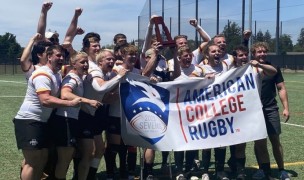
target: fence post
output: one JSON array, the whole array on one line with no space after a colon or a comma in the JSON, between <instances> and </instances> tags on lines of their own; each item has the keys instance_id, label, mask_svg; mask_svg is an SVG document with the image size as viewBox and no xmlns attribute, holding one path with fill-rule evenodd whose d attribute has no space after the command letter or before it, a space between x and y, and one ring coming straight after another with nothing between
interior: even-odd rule
<instances>
[{"instance_id":1,"label":"fence post","mask_svg":"<svg viewBox=\"0 0 304 180\"><path fill-rule=\"evenodd\" d=\"M283 67L283 74L287 66L285 64L285 55L283 55L283 60L282 61L284 69Z\"/></svg>"},{"instance_id":2,"label":"fence post","mask_svg":"<svg viewBox=\"0 0 304 180\"><path fill-rule=\"evenodd\" d=\"M297 71L297 62L295 58L292 59L294 59L295 69L295 74Z\"/></svg>"},{"instance_id":3,"label":"fence post","mask_svg":"<svg viewBox=\"0 0 304 180\"><path fill-rule=\"evenodd\" d=\"M13 61L12 72L13 70L13 75L15 75L15 66L16 62L15 64L16 59L14 57Z\"/></svg>"}]
</instances>

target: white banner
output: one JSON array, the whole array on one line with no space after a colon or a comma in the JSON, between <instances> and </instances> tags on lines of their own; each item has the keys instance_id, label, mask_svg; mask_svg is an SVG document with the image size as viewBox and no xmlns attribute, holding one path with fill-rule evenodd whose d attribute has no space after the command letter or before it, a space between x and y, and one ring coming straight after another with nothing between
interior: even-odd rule
<instances>
[{"instance_id":1,"label":"white banner","mask_svg":"<svg viewBox=\"0 0 304 180\"><path fill-rule=\"evenodd\" d=\"M122 112L122 125L121 123L123 141L129 145L149 148L161 151L178 151L185 150L206 149L232 145L261 139L267 136L266 128L260 99L258 91L259 84L257 83L258 75L253 70L251 66L248 65L240 68L231 70L212 80L201 78L191 78L183 80L153 84L149 82L148 78L138 75L132 73L128 73L126 80L120 84L120 89Z\"/></svg>"}]
</instances>

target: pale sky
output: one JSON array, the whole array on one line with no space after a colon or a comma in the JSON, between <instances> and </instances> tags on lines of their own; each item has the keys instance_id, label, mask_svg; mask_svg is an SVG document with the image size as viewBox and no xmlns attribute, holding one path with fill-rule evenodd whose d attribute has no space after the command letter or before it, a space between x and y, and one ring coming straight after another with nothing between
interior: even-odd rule
<instances>
[{"instance_id":1,"label":"pale sky","mask_svg":"<svg viewBox=\"0 0 304 180\"><path fill-rule=\"evenodd\" d=\"M59 32L61 43L74 13L75 7L80 7L84 9L82 14L79 18L79 25L87 32L98 32L101 36L101 41L102 45L113 44L113 36L118 33L123 33L127 35L129 41L137 39L138 26L137 24L138 18L145 4L146 0L57 0L53 0L53 5L48 14L47 23L47 29ZM37 25L43 0L2 0L0 8L0 36L8 32L16 35L17 40L23 48L32 36L36 33ZM303 11L304 5L304 0L281 0L281 21L288 21L283 26L283 33L290 34L295 42L302 26L304 28L304 15ZM276 4L277 0L252 0L253 10L253 20L258 20L258 27L267 26L266 29L275 27L276 9ZM241 14L242 0L220 0L220 18L239 19ZM199 16L204 16L204 18L216 18L216 0L199 0ZM194 0L181 0L183 18L190 18L195 17ZM177 6L177 0L165 0L165 5L166 13L170 13L177 17L176 12L169 12ZM75 49L80 50L82 37L77 35L73 43ZM152 0L153 6L151 7L157 8L157 4L161 5L161 0ZM246 0L246 12L248 13L248 4L249 0ZM156 14L161 15L161 11L157 11ZM212 37L215 34L210 31ZM248 23L246 23L245 27L248 27ZM246 20L249 18L247 13ZM276 35L272 33L273 38ZM267 24L271 24L268 28ZM213 29L216 27L208 27ZM146 12L148 15L148 8Z\"/></svg>"},{"instance_id":2,"label":"pale sky","mask_svg":"<svg viewBox=\"0 0 304 180\"><path fill-rule=\"evenodd\" d=\"M118 33L123 33L127 35L129 41L133 39L137 39L137 20L142 8L143 8L145 1L143 0L118 0L120 1L112 0L53 0L53 5L48 13L46 30L51 29L52 31L56 31L60 34L59 38L61 43L62 42L73 15L75 8L79 7L83 8L82 14L79 18L78 25L84 29L86 33L89 32L98 32L101 36L101 45L112 44L114 35ZM42 0L10 0L6 1L2 0L0 8L0 36L8 32L16 35L17 41L24 47L32 36L36 33L38 21L40 14L42 5L44 1ZM73 43L75 49L80 50L83 36L76 36Z\"/></svg>"}]
</instances>

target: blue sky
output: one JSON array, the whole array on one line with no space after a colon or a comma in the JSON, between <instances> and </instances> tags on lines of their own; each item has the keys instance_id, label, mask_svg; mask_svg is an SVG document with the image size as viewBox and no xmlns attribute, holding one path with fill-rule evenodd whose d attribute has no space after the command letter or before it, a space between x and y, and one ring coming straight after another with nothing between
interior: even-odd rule
<instances>
[{"instance_id":1,"label":"blue sky","mask_svg":"<svg viewBox=\"0 0 304 180\"><path fill-rule=\"evenodd\" d=\"M113 36L117 33L124 33L128 36L128 40L137 39L137 18L145 2L140 0L122 0L118 1L110 0L53 0L53 5L48 14L47 23L47 29L59 32L60 36L59 38L61 42L71 21L75 8L80 7L84 9L79 19L78 25L83 28L87 33L92 31L97 32L101 35L101 41L102 45L111 44L113 40ZM10 0L6 1L2 1L0 8L0 36L8 32L16 35L17 40L22 46L26 46L30 38L36 33L38 21L42 5L44 1L40 0ZM83 36L76 36L76 37L73 43L75 49L80 50Z\"/></svg>"},{"instance_id":2,"label":"blue sky","mask_svg":"<svg viewBox=\"0 0 304 180\"><path fill-rule=\"evenodd\" d=\"M98 32L101 36L103 45L112 43L113 36L117 33L122 33L126 34L129 40L137 39L137 20L140 13L144 14L148 14L147 8L142 11L145 6L145 0L122 0L118 1L112 0L91 0L87 1L81 0L53 0L53 6L48 14L47 29L56 30L60 35L61 42L68 26L74 13L76 6L85 9L79 19L79 25L87 32ZM0 35L9 32L17 36L17 41L24 47L30 38L35 34L42 4L45 1L39 0L9 0L1 2L0 11ZM304 15L303 11L304 5L304 0L281 0L281 20L288 23L283 24L283 33L291 35L293 40L295 41L300 31L301 26L304 25ZM276 4L277 0L252 0L253 14L253 20L258 20L258 27L262 29L272 29L275 27L276 9ZM241 15L242 0L220 0L220 17L224 19L240 19ZM199 14L205 18L215 19L216 15L216 0L199 0ZM181 0L182 8L182 17L188 19L195 17L194 0ZM177 16L176 10L177 4L177 0L165 0L165 8L167 13L165 16L169 14ZM79 50L81 45L82 36L77 36L74 41L74 47ZM161 4L161 0L152 0L154 9L159 9L156 4ZM215 26L205 28L213 36L213 31ZM249 0L246 0L246 12L248 13L248 4ZM161 15L159 10L154 13ZM247 13L246 20L249 18ZM245 26L248 27L247 21Z\"/></svg>"}]
</instances>

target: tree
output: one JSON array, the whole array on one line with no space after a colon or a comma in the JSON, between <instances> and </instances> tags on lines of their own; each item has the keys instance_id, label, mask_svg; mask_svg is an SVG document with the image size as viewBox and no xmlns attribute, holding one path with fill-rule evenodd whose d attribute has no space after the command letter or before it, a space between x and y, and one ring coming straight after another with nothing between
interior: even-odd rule
<instances>
[{"instance_id":1,"label":"tree","mask_svg":"<svg viewBox=\"0 0 304 180\"><path fill-rule=\"evenodd\" d=\"M283 34L280 38L280 52L284 54L286 54L286 52L292 52L293 50L293 46L291 38L291 36L286 34Z\"/></svg>"},{"instance_id":2,"label":"tree","mask_svg":"<svg viewBox=\"0 0 304 180\"><path fill-rule=\"evenodd\" d=\"M273 39L268 29L264 34L263 41L267 43L268 43L270 53L271 52L275 52L276 47L276 45L275 47L276 42L274 37Z\"/></svg>"},{"instance_id":3,"label":"tree","mask_svg":"<svg viewBox=\"0 0 304 180\"><path fill-rule=\"evenodd\" d=\"M232 52L234 47L241 44L242 40L242 30L240 26L237 23L233 22L232 23L228 22L228 25L225 26L223 32L221 32L225 35L227 46L227 52Z\"/></svg>"},{"instance_id":4,"label":"tree","mask_svg":"<svg viewBox=\"0 0 304 180\"><path fill-rule=\"evenodd\" d=\"M264 41L268 43L271 43L271 38L272 38L270 33L269 30L267 30L264 35Z\"/></svg>"},{"instance_id":5,"label":"tree","mask_svg":"<svg viewBox=\"0 0 304 180\"><path fill-rule=\"evenodd\" d=\"M293 51L296 52L304 52L304 47L301 46L297 44L293 47Z\"/></svg>"},{"instance_id":6,"label":"tree","mask_svg":"<svg viewBox=\"0 0 304 180\"><path fill-rule=\"evenodd\" d=\"M301 28L299 36L297 40L297 43L294 47L294 51L299 52L303 52L304 50L304 28Z\"/></svg>"},{"instance_id":7,"label":"tree","mask_svg":"<svg viewBox=\"0 0 304 180\"><path fill-rule=\"evenodd\" d=\"M114 49L114 44L107 44L103 46L102 45L102 49Z\"/></svg>"},{"instance_id":8,"label":"tree","mask_svg":"<svg viewBox=\"0 0 304 180\"><path fill-rule=\"evenodd\" d=\"M302 47L304 47L304 28L301 28L299 37L298 37L297 41L297 45L298 45Z\"/></svg>"},{"instance_id":9,"label":"tree","mask_svg":"<svg viewBox=\"0 0 304 180\"><path fill-rule=\"evenodd\" d=\"M256 36L255 42L263 42L264 40L264 36L262 31L260 30L259 30Z\"/></svg>"},{"instance_id":10,"label":"tree","mask_svg":"<svg viewBox=\"0 0 304 180\"><path fill-rule=\"evenodd\" d=\"M0 36L0 62L3 63L11 63L16 59L21 56L22 50L22 49L19 43L17 43L16 38L16 36L10 33L5 33L4 35Z\"/></svg>"},{"instance_id":11,"label":"tree","mask_svg":"<svg viewBox=\"0 0 304 180\"><path fill-rule=\"evenodd\" d=\"M254 40L254 44L256 42L265 42L267 43L269 47L269 51L272 52L276 51L275 50L275 39L272 39L271 35L268 29L264 34L261 30L259 30Z\"/></svg>"}]
</instances>

